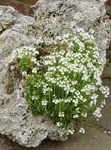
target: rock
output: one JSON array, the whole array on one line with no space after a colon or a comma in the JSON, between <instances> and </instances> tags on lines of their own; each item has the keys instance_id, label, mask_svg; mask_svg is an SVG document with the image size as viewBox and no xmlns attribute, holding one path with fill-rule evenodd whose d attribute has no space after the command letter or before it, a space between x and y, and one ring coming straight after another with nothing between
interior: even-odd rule
<instances>
[{"instance_id":1,"label":"rock","mask_svg":"<svg viewBox=\"0 0 111 150\"><path fill-rule=\"evenodd\" d=\"M79 2L76 0L40 0L32 7L34 10L35 17L37 21L40 26L41 30L48 35L54 35L58 34L60 35L67 32L72 32L76 31L78 27L82 28L86 31L89 31L90 29L94 29L95 33L94 34L97 41L98 46L104 51L105 48L106 50L106 46L109 39L108 31L110 31L110 29L109 20L105 18L106 11L105 8L104 4L104 0L80 0Z\"/></svg>"},{"instance_id":2,"label":"rock","mask_svg":"<svg viewBox=\"0 0 111 150\"><path fill-rule=\"evenodd\" d=\"M17 84L13 85L13 78L12 80L10 75L8 78L8 67L9 65L16 56L15 52L17 48L19 48L25 45L27 46L37 44L36 39L37 41L38 37L36 37L36 32L34 28L33 30L33 25L35 22L34 18L28 17L29 16L24 16L20 14L11 7L6 7L0 6L0 23L1 27L0 42L0 71L1 75L0 76L0 133L6 135L11 139L26 147L35 147L39 145L42 141L43 140L49 136L56 139L60 139L58 131L56 126L53 125L51 121L49 121L43 117L40 116L34 117L28 109L28 107L24 100L19 98L21 97L17 97L17 92L19 88ZM7 88L12 88L12 85L14 89L11 89L9 93L7 95ZM63 141L66 138L62 138Z\"/></svg>"},{"instance_id":3,"label":"rock","mask_svg":"<svg viewBox=\"0 0 111 150\"><path fill-rule=\"evenodd\" d=\"M107 150L111 150L111 139L110 135L106 133L100 128L91 127L86 129L86 134L82 135L81 134L72 136L65 142L60 142L47 140L42 143L39 147L33 148L33 150L62 150L60 149L67 150L99 150L106 150L107 147ZM17 144L12 142L6 138L4 138L0 136L0 150L27 150L27 148L25 148Z\"/></svg>"},{"instance_id":4,"label":"rock","mask_svg":"<svg viewBox=\"0 0 111 150\"><path fill-rule=\"evenodd\" d=\"M103 67L105 60L105 51L108 45L110 38L110 32L109 34L110 29L109 20L105 16L105 11L104 2L99 0L93 0L95 1L87 0L80 0L79 2L76 0L39 0L33 8L35 14L35 18L27 16L20 14L11 7L0 6L0 74L0 134L6 135L12 140L17 142L22 145L28 147L35 147L39 145L44 139L49 138L53 140L66 140L68 136L64 137L61 137L61 131L57 129L57 127L49 120L43 116L38 116L34 117L31 113L25 101L18 93L21 87L22 83L14 80L11 74L9 74L9 66L12 60L16 59L16 49L20 49L23 46L30 46L34 47L39 43L46 41L52 42L56 35L61 35L64 33L70 32L75 33L79 27L83 28L85 31L89 31L89 29L94 29L94 34L95 40L101 50L100 55L103 60ZM9 92L7 94L7 88Z\"/></svg>"}]
</instances>

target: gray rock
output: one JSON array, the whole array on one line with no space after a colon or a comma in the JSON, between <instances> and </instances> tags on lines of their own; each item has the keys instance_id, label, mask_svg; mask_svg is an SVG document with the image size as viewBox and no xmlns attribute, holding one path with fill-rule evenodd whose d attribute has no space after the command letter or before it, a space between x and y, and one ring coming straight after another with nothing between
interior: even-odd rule
<instances>
[{"instance_id":1,"label":"gray rock","mask_svg":"<svg viewBox=\"0 0 111 150\"><path fill-rule=\"evenodd\" d=\"M16 49L20 49L23 46L35 46L39 43L46 41L53 41L53 38L57 35L61 35L64 33L70 32L75 33L78 27L82 27L85 31L89 31L89 29L94 29L94 34L95 40L101 50L100 53L102 59L104 60L103 65L104 67L105 57L105 51L108 45L110 38L110 32L109 34L110 29L109 20L105 18L105 11L104 2L95 0L94 1L88 0L80 0L79 2L76 0L41 0L33 7L35 15L35 18L27 16L20 14L11 7L0 6L0 133L6 135L11 139L26 147L35 147L39 145L42 141L48 137L53 140L66 140L68 136L64 137L61 137L61 132L51 121L44 117L38 116L34 117L31 113L24 99L18 94L18 90L20 90L21 83L17 80L16 82L12 77L13 75L8 75L8 67L12 61L16 58ZM11 83L11 89L9 93L7 93L7 83Z\"/></svg>"},{"instance_id":2,"label":"gray rock","mask_svg":"<svg viewBox=\"0 0 111 150\"><path fill-rule=\"evenodd\" d=\"M35 22L34 18L28 17L29 16L24 16L20 14L11 7L5 7L1 6L0 9L1 14L0 15L0 23L1 27L0 42L0 91L0 133L6 135L11 139L26 147L35 147L39 145L42 141L43 140L49 136L56 139L61 139L58 131L56 126L53 125L51 121L40 116L34 117L28 109L28 107L24 99L20 97L21 96L17 94L20 87L19 86L20 84L15 83L13 92L7 94L7 88L11 88L13 80L12 78L11 81L9 76L8 78L8 67L11 62L16 58L16 49L21 47L25 45L27 46L37 44L36 40L38 39L35 29L33 29L33 25ZM66 138L62 138L63 141ZM11 85L6 85L9 84ZM11 87L6 87L9 86Z\"/></svg>"},{"instance_id":3,"label":"gray rock","mask_svg":"<svg viewBox=\"0 0 111 150\"><path fill-rule=\"evenodd\" d=\"M43 142L39 147L33 148L33 150L62 150L60 149L67 150L111 150L111 137L100 128L97 128L91 127L89 128L85 128L86 130L86 134L82 135L80 134L72 136L65 142L59 142L53 141L53 142L49 140ZM5 138L4 138L0 136L0 150L27 150L27 148L25 148L15 143L13 143ZM31 150L30 148L29 150Z\"/></svg>"},{"instance_id":4,"label":"gray rock","mask_svg":"<svg viewBox=\"0 0 111 150\"><path fill-rule=\"evenodd\" d=\"M32 7L34 11L35 17L36 20L40 27L40 28L44 33L46 35L50 37L51 36L61 35L68 32L69 33L70 32L74 34L77 30L79 28L83 28L84 30L85 31L94 30L94 32L93 34L95 38L95 41L100 49L101 49L100 56L104 61L103 61L105 64L105 51L109 45L109 43L111 40L111 21L108 20L105 15L106 15L105 5L104 4L105 0L80 0L78 3L78 0L40 0Z\"/></svg>"}]
</instances>

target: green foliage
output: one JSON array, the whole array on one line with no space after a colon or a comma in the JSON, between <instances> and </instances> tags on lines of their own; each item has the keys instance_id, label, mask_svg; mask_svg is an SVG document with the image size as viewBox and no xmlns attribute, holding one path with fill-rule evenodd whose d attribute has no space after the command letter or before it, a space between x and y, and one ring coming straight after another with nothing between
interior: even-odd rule
<instances>
[{"instance_id":1,"label":"green foliage","mask_svg":"<svg viewBox=\"0 0 111 150\"><path fill-rule=\"evenodd\" d=\"M17 66L17 68L23 72L26 72L32 69L33 67L34 66L32 61L31 60L31 56L29 55L24 54L24 55L20 60L20 61Z\"/></svg>"},{"instance_id":2,"label":"green foliage","mask_svg":"<svg viewBox=\"0 0 111 150\"><path fill-rule=\"evenodd\" d=\"M76 129L76 124L78 120L85 120L90 113L98 119L101 117L101 109L105 103L104 99L108 94L108 88L101 85L101 65L102 63L99 58L99 50L96 45L93 38L86 33L81 32L74 37L74 36L68 34L61 38L57 36L58 40L54 43L55 47L50 55L45 56L43 60L37 60L38 52L34 49L29 49L21 55L23 56L19 58L20 60L18 64L17 63L17 67L22 73L25 71L24 91L26 94L26 100L32 113L35 115L39 114L48 116L57 126L63 129L63 131L68 133L73 134L74 130L69 130L72 129L72 124L74 125L74 129ZM97 92L100 92L102 96L100 100ZM82 127L79 131L85 133ZM34 55L28 52L33 51ZM41 63L43 68L40 70ZM31 69L31 73L27 72Z\"/></svg>"}]
</instances>

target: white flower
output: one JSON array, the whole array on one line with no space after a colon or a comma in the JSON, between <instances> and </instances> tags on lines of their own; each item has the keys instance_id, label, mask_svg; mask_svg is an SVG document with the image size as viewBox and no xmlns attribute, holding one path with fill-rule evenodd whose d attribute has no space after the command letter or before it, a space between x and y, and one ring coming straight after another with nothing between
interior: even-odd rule
<instances>
[{"instance_id":1,"label":"white flower","mask_svg":"<svg viewBox=\"0 0 111 150\"><path fill-rule=\"evenodd\" d=\"M58 104L60 102L59 99L54 99L51 101L55 104Z\"/></svg>"},{"instance_id":2,"label":"white flower","mask_svg":"<svg viewBox=\"0 0 111 150\"><path fill-rule=\"evenodd\" d=\"M73 100L70 98L68 98L64 100L65 103L69 103Z\"/></svg>"},{"instance_id":3,"label":"white flower","mask_svg":"<svg viewBox=\"0 0 111 150\"><path fill-rule=\"evenodd\" d=\"M88 100L84 98L83 97L82 101L85 102Z\"/></svg>"},{"instance_id":4,"label":"white flower","mask_svg":"<svg viewBox=\"0 0 111 150\"><path fill-rule=\"evenodd\" d=\"M74 99L73 101L75 106L76 108L78 104L78 99Z\"/></svg>"},{"instance_id":5,"label":"white flower","mask_svg":"<svg viewBox=\"0 0 111 150\"><path fill-rule=\"evenodd\" d=\"M35 98L35 96L32 96L32 100L36 99Z\"/></svg>"},{"instance_id":6,"label":"white flower","mask_svg":"<svg viewBox=\"0 0 111 150\"><path fill-rule=\"evenodd\" d=\"M80 115L76 114L72 117L75 118L79 118L79 116Z\"/></svg>"},{"instance_id":7,"label":"white flower","mask_svg":"<svg viewBox=\"0 0 111 150\"><path fill-rule=\"evenodd\" d=\"M87 113L82 113L82 116L86 118L87 117Z\"/></svg>"},{"instance_id":8,"label":"white flower","mask_svg":"<svg viewBox=\"0 0 111 150\"><path fill-rule=\"evenodd\" d=\"M99 88L102 93L102 95L103 93L105 97L108 97L109 93L109 89L106 85L105 87L103 86L102 86Z\"/></svg>"},{"instance_id":9,"label":"white flower","mask_svg":"<svg viewBox=\"0 0 111 150\"><path fill-rule=\"evenodd\" d=\"M64 117L64 112L59 112L59 117L62 117L60 118Z\"/></svg>"},{"instance_id":10,"label":"white flower","mask_svg":"<svg viewBox=\"0 0 111 150\"><path fill-rule=\"evenodd\" d=\"M32 56L31 61L36 64L36 59L37 58L33 57Z\"/></svg>"},{"instance_id":11,"label":"white flower","mask_svg":"<svg viewBox=\"0 0 111 150\"><path fill-rule=\"evenodd\" d=\"M89 77L88 75L84 75L82 78L82 80L86 81L90 78Z\"/></svg>"},{"instance_id":12,"label":"white flower","mask_svg":"<svg viewBox=\"0 0 111 150\"><path fill-rule=\"evenodd\" d=\"M25 71L21 73L23 74L21 75L26 76L27 74L27 72Z\"/></svg>"},{"instance_id":13,"label":"white flower","mask_svg":"<svg viewBox=\"0 0 111 150\"><path fill-rule=\"evenodd\" d=\"M91 97L92 100L94 100L98 98L98 95L97 94L93 94Z\"/></svg>"},{"instance_id":14,"label":"white flower","mask_svg":"<svg viewBox=\"0 0 111 150\"><path fill-rule=\"evenodd\" d=\"M58 127L62 126L62 123L61 122L57 122L56 124Z\"/></svg>"},{"instance_id":15,"label":"white flower","mask_svg":"<svg viewBox=\"0 0 111 150\"><path fill-rule=\"evenodd\" d=\"M69 46L69 48L73 47L74 45L75 44L71 41L68 46Z\"/></svg>"},{"instance_id":16,"label":"white flower","mask_svg":"<svg viewBox=\"0 0 111 150\"><path fill-rule=\"evenodd\" d=\"M68 129L70 130L67 130L68 133L72 135L74 134L74 130Z\"/></svg>"},{"instance_id":17,"label":"white flower","mask_svg":"<svg viewBox=\"0 0 111 150\"><path fill-rule=\"evenodd\" d=\"M97 119L101 118L102 116L101 112L101 108L99 107L97 107L93 114Z\"/></svg>"},{"instance_id":18,"label":"white flower","mask_svg":"<svg viewBox=\"0 0 111 150\"><path fill-rule=\"evenodd\" d=\"M37 68L33 68L32 71L32 73L37 73Z\"/></svg>"},{"instance_id":19,"label":"white flower","mask_svg":"<svg viewBox=\"0 0 111 150\"><path fill-rule=\"evenodd\" d=\"M85 133L85 129L84 128L80 128L79 133L83 133L84 134Z\"/></svg>"},{"instance_id":20,"label":"white flower","mask_svg":"<svg viewBox=\"0 0 111 150\"><path fill-rule=\"evenodd\" d=\"M42 102L42 106L47 106L48 102L47 100L43 100Z\"/></svg>"}]
</instances>

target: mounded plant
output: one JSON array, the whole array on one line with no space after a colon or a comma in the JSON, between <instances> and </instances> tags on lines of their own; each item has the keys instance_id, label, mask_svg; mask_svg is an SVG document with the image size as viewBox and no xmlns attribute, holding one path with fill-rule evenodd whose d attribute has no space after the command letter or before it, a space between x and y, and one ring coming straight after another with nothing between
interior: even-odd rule
<instances>
[{"instance_id":1,"label":"mounded plant","mask_svg":"<svg viewBox=\"0 0 111 150\"><path fill-rule=\"evenodd\" d=\"M24 47L21 52L18 53L18 58L19 60L16 66L21 73L24 79L24 87L23 85L26 101L29 106L30 110L32 111L33 115L45 115L53 121L58 127L62 129L64 135L65 133L69 134L73 134L76 129L80 132L85 133L84 128L77 129L77 122L80 121L84 122L88 117L93 116L98 120L101 116L101 110L103 106L104 108L105 103L105 99L108 95L109 90L107 86L102 85L101 77L103 60L101 60L99 55L100 51L96 45L93 37L83 31L81 31L74 36L71 34L66 34L61 37L57 37L53 43L53 47L49 55L43 56L45 57L40 57L40 53L37 48Z\"/></svg>"}]
</instances>

